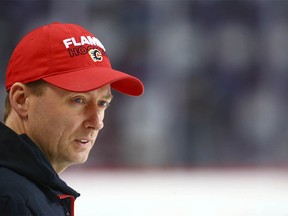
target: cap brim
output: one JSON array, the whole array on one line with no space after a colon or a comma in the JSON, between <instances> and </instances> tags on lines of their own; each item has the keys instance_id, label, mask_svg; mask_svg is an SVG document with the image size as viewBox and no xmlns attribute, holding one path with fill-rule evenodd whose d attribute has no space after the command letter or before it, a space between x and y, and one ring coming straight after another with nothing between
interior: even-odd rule
<instances>
[{"instance_id":1,"label":"cap brim","mask_svg":"<svg viewBox=\"0 0 288 216\"><path fill-rule=\"evenodd\" d=\"M96 67L98 68L94 68L82 69L78 71L73 71L65 73L59 74L54 75L42 78L45 81L56 86L69 91L78 92L85 92L94 90L108 84L110 84L112 88L122 93L132 96L141 96L144 92L144 86L142 82L137 78L133 76L127 74L113 69L104 67L102 68Z\"/></svg>"}]
</instances>

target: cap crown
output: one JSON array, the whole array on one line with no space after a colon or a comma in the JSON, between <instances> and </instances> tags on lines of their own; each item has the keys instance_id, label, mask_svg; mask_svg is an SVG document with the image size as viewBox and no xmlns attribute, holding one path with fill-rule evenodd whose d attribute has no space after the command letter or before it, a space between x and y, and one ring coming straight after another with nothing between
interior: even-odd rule
<instances>
[{"instance_id":1,"label":"cap crown","mask_svg":"<svg viewBox=\"0 0 288 216\"><path fill-rule=\"evenodd\" d=\"M53 75L66 73L77 70L93 67L106 67L111 68L110 62L106 54L105 49L101 42L91 33L80 26L73 24L68 24L52 23L52 24L40 27L27 34L20 42L15 49L10 59L7 70L6 77L6 89L9 90L13 83L18 82L27 83Z\"/></svg>"}]
</instances>

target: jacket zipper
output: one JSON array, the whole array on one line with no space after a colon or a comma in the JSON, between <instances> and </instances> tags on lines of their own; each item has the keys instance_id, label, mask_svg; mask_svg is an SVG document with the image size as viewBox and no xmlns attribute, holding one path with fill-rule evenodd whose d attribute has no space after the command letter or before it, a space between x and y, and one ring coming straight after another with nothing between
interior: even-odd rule
<instances>
[{"instance_id":1,"label":"jacket zipper","mask_svg":"<svg viewBox=\"0 0 288 216\"><path fill-rule=\"evenodd\" d=\"M70 203L71 215L70 215L68 211L66 212L66 216L74 216L74 207L75 197L71 195L61 194L63 195L58 195L58 198L62 200L62 199L66 199L68 198L70 199Z\"/></svg>"}]
</instances>

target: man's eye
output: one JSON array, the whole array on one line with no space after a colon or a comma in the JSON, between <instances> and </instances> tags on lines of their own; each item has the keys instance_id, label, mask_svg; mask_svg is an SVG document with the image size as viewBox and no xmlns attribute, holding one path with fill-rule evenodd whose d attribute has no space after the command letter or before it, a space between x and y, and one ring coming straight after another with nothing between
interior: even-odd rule
<instances>
[{"instance_id":1,"label":"man's eye","mask_svg":"<svg viewBox=\"0 0 288 216\"><path fill-rule=\"evenodd\" d=\"M73 100L74 102L79 104L84 103L85 103L85 100L82 98L74 98Z\"/></svg>"},{"instance_id":2,"label":"man's eye","mask_svg":"<svg viewBox=\"0 0 288 216\"><path fill-rule=\"evenodd\" d=\"M99 101L98 104L98 106L104 108L108 108L110 105L110 103L106 101Z\"/></svg>"}]
</instances>

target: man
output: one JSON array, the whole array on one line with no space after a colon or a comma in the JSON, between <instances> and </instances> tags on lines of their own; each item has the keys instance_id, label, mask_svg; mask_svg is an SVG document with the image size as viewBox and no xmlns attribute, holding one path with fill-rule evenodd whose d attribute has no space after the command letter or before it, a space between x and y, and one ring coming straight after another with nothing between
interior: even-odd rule
<instances>
[{"instance_id":1,"label":"man","mask_svg":"<svg viewBox=\"0 0 288 216\"><path fill-rule=\"evenodd\" d=\"M4 124L0 122L0 215L38 215L61 216L74 215L74 200L80 195L59 178L58 174L71 165L85 162L99 132L103 127L104 113L112 99L111 88L128 95L139 96L144 92L144 86L140 80L125 73L112 69L104 47L100 41L92 34L80 26L73 24L52 23L34 30L24 37L16 47L9 62L6 75L6 89L8 93L5 104Z\"/></svg>"}]
</instances>

